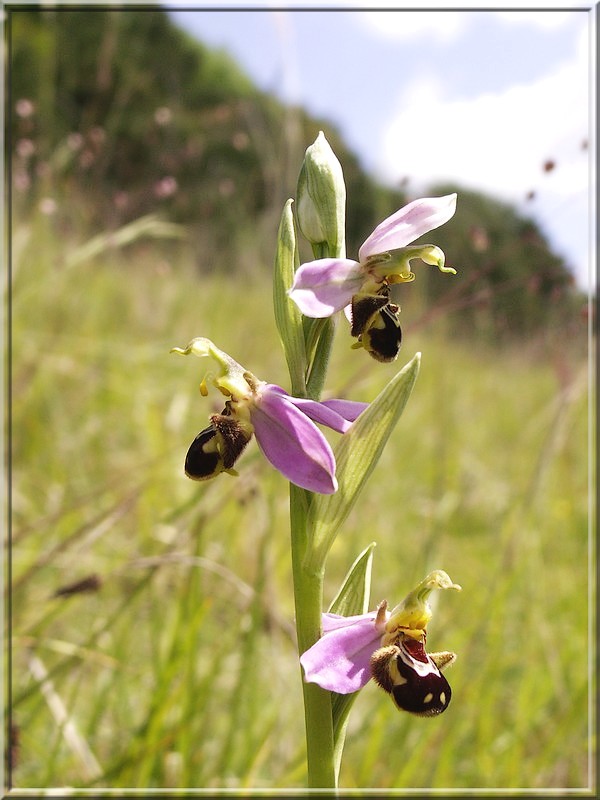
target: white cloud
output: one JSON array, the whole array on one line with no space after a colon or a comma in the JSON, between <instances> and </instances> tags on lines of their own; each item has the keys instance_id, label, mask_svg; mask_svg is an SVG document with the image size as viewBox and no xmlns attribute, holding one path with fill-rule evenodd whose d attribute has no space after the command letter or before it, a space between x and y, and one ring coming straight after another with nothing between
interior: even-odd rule
<instances>
[{"instance_id":1,"label":"white cloud","mask_svg":"<svg viewBox=\"0 0 600 800\"><path fill-rule=\"evenodd\" d=\"M587 39L582 39L577 58L559 65L551 74L529 84L518 84L497 93L485 93L470 99L446 100L440 80L421 76L402 96L400 108L385 132L378 171L389 181L408 177L414 190L430 182L448 180L520 204L531 189L536 192L535 201L526 208L538 216L543 226L576 269L581 281L587 272L588 232L585 212L578 232L564 222L567 210L574 206L584 210L590 197L591 174L588 150L582 150L581 143L589 134L590 75ZM548 159L555 162L554 170L544 171L543 165Z\"/></svg>"},{"instance_id":2,"label":"white cloud","mask_svg":"<svg viewBox=\"0 0 600 800\"><path fill-rule=\"evenodd\" d=\"M395 11L364 11L361 15L365 23L377 34L383 38L404 41L413 42L418 39L427 39L430 44L435 42L448 43L456 40L462 35L468 23L468 16L463 12L449 12L408 11L399 10Z\"/></svg>"},{"instance_id":3,"label":"white cloud","mask_svg":"<svg viewBox=\"0 0 600 800\"><path fill-rule=\"evenodd\" d=\"M536 27L543 30L555 30L567 24L573 17L573 12L567 11L550 11L546 10L508 11L496 11L495 15L506 22L523 25L528 25Z\"/></svg>"},{"instance_id":4,"label":"white cloud","mask_svg":"<svg viewBox=\"0 0 600 800\"><path fill-rule=\"evenodd\" d=\"M546 159L560 161L562 156L575 151L588 132L588 77L570 64L535 83L516 85L498 93L484 93L474 98L450 101L444 99L439 81L421 78L403 98L402 109L389 126L385 139L384 163L399 175L455 177L515 198L539 183L541 166Z\"/></svg>"},{"instance_id":5,"label":"white cloud","mask_svg":"<svg viewBox=\"0 0 600 800\"><path fill-rule=\"evenodd\" d=\"M444 4L437 4L436 9L422 10L403 10L400 6L394 11L380 10L364 11L361 15L365 24L375 33L386 39L416 43L420 40L425 40L429 43L451 43L463 36L474 19L472 12L485 12L485 5L469 9L468 4L461 10L443 10ZM556 30L573 20L574 11L551 11L546 8L539 9L494 11L490 9L489 14L502 22L514 25L526 25L544 31Z\"/></svg>"}]
</instances>

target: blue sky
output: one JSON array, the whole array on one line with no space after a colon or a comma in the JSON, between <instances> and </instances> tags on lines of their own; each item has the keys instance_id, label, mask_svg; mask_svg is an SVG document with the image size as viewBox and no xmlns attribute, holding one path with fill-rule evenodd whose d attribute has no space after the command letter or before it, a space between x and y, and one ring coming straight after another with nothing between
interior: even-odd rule
<instances>
[{"instance_id":1,"label":"blue sky","mask_svg":"<svg viewBox=\"0 0 600 800\"><path fill-rule=\"evenodd\" d=\"M210 10L198 2L171 12L175 21L206 44L225 48L258 85L287 101L301 103L309 112L334 124L365 166L377 178L393 186L405 178L412 195L433 181L450 180L511 202L536 219L556 250L566 259L584 288L591 279L592 195L594 173L592 129L595 117L592 101L594 88L594 11L566 3L554 10L453 10L405 10L397 2L392 10L343 7L297 9L290 2L260 9ZM550 158L557 165L546 173L542 165Z\"/></svg>"}]
</instances>

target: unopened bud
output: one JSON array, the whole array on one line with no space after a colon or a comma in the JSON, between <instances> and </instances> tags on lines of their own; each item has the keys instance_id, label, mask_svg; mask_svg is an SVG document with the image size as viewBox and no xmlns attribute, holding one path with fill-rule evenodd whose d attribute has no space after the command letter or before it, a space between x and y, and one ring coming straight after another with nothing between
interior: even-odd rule
<instances>
[{"instance_id":1,"label":"unopened bud","mask_svg":"<svg viewBox=\"0 0 600 800\"><path fill-rule=\"evenodd\" d=\"M341 165L321 131L314 143L307 148L297 184L296 207L298 223L305 238L313 245L327 244L329 257L345 256L345 214L346 190Z\"/></svg>"}]
</instances>

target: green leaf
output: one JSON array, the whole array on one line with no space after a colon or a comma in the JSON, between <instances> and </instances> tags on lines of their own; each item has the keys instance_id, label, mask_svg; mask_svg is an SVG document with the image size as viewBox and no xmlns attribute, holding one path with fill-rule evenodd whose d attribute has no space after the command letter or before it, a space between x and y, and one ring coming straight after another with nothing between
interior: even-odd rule
<instances>
[{"instance_id":1,"label":"green leaf","mask_svg":"<svg viewBox=\"0 0 600 800\"><path fill-rule=\"evenodd\" d=\"M328 609L330 613L334 613L349 616L366 613L369 609L370 588L373 553L376 543L372 542L360 554L354 562L346 576L335 598ZM343 695L335 693L331 694L334 747L334 757L336 776L339 771L350 710L359 692L355 692L347 695Z\"/></svg>"},{"instance_id":2,"label":"green leaf","mask_svg":"<svg viewBox=\"0 0 600 800\"><path fill-rule=\"evenodd\" d=\"M308 570L316 572L322 567L330 547L340 527L346 519L374 468L393 429L401 414L412 391L420 366L420 352L413 358L389 383L353 424L350 429L339 441L334 451L337 465L336 473L339 489L332 495L315 495L310 509L310 522L312 526L312 545L306 555L305 566Z\"/></svg>"},{"instance_id":3,"label":"green leaf","mask_svg":"<svg viewBox=\"0 0 600 800\"><path fill-rule=\"evenodd\" d=\"M331 692L331 701L333 728L334 750L334 766L336 778L336 783L338 778L348 722L351 709L361 690L344 695Z\"/></svg>"},{"instance_id":4,"label":"green leaf","mask_svg":"<svg viewBox=\"0 0 600 800\"><path fill-rule=\"evenodd\" d=\"M293 282L298 257L296 235L292 210L293 200L289 199L284 206L278 232L277 247L274 268L273 291L274 314L277 328L281 338L290 376L292 394L305 397L306 391L305 381L306 363L302 316L298 308L289 298L287 293Z\"/></svg>"},{"instance_id":5,"label":"green leaf","mask_svg":"<svg viewBox=\"0 0 600 800\"><path fill-rule=\"evenodd\" d=\"M376 543L372 541L359 555L350 568L336 596L330 605L328 612L348 616L367 613L369 609L370 588L373 553Z\"/></svg>"}]
</instances>

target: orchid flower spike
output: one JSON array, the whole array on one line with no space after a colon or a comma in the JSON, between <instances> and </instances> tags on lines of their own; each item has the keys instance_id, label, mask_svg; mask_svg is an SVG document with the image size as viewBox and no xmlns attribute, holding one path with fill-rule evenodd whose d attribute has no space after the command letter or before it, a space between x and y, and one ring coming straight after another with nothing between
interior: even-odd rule
<instances>
[{"instance_id":1,"label":"orchid flower spike","mask_svg":"<svg viewBox=\"0 0 600 800\"><path fill-rule=\"evenodd\" d=\"M398 317L399 307L390 302L390 284L412 282L416 278L411 269L411 260L418 258L428 264L437 266L441 272L456 274L456 270L445 265L445 254L439 247L430 244L410 245L415 239L447 222L455 214L457 197L455 193L441 197L416 199L379 224L359 249L358 261L342 258L324 258L305 263L297 270L289 295L306 317L328 317L345 308L349 309L352 326L351 335L358 338L357 347L364 347L375 359L386 362L395 360L400 347L401 333Z\"/></svg>"},{"instance_id":2,"label":"orchid flower spike","mask_svg":"<svg viewBox=\"0 0 600 800\"><path fill-rule=\"evenodd\" d=\"M261 450L271 464L290 481L310 491L328 494L336 492L335 460L331 447L315 422L344 434L368 404L334 399L320 402L306 398L292 397L280 387L260 380L205 338L195 338L184 348L173 348L171 352L202 357L211 357L219 366L218 373L207 372L200 385L201 395L208 396L207 381L211 382L227 399L222 413L210 416L210 425L198 434L189 448L185 463L185 471L188 477L200 481L210 479L223 472L235 474L234 464L254 434Z\"/></svg>"},{"instance_id":3,"label":"orchid flower spike","mask_svg":"<svg viewBox=\"0 0 600 800\"><path fill-rule=\"evenodd\" d=\"M349 694L362 688L372 677L379 686L389 693L398 708L422 716L434 716L444 711L450 702L451 689L441 671L455 660L455 654L450 652L428 653L425 648L426 638L426 626L433 614L427 598L433 589L461 589L443 570L434 570L397 606L389 613L386 600L380 603L376 611L349 617L326 613L322 618L323 636L300 657L306 681L316 683L324 689L341 694Z\"/></svg>"}]
</instances>

